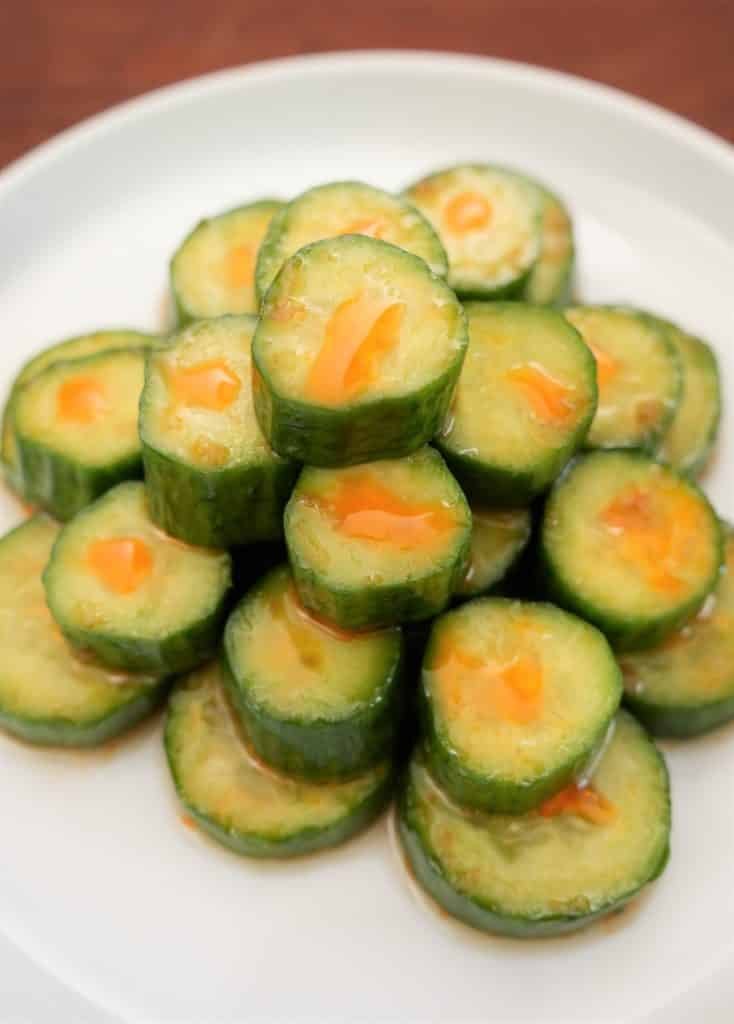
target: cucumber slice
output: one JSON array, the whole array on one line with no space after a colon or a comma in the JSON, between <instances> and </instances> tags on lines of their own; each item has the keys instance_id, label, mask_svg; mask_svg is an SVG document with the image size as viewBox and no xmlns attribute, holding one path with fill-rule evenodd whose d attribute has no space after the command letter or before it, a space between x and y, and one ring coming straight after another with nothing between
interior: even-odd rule
<instances>
[{"instance_id":1,"label":"cucumber slice","mask_svg":"<svg viewBox=\"0 0 734 1024\"><path fill-rule=\"evenodd\" d=\"M447 252L449 261L449 283L461 298L487 299L521 297L532 270L541 253L541 197L536 187L521 176L507 169L486 165L474 164L458 166L432 174L413 185L406 192L407 197L427 218L435 228Z\"/></svg>"},{"instance_id":2,"label":"cucumber slice","mask_svg":"<svg viewBox=\"0 0 734 1024\"><path fill-rule=\"evenodd\" d=\"M471 537L471 513L462 493L437 451L425 448L402 460L387 460L342 470L304 469L285 511L285 534L291 565L301 601L312 611L345 629L376 628L402 622L429 618L444 609L465 571Z\"/></svg>"},{"instance_id":3,"label":"cucumber slice","mask_svg":"<svg viewBox=\"0 0 734 1024\"><path fill-rule=\"evenodd\" d=\"M313 617L299 602L290 570L284 565L272 572L245 597L230 616L225 631L224 648L227 668L224 678L250 744L263 761L286 774L315 779L337 779L357 776L392 753L399 718L401 635L398 628L369 633L346 633Z\"/></svg>"},{"instance_id":4,"label":"cucumber slice","mask_svg":"<svg viewBox=\"0 0 734 1024\"><path fill-rule=\"evenodd\" d=\"M157 336L127 329L112 329L99 331L65 340L40 352L23 366L14 381L2 416L2 460L7 481L18 493L23 494L24 489L14 432L14 401L20 387L55 363L65 360L81 358L107 351L150 347L158 341Z\"/></svg>"},{"instance_id":5,"label":"cucumber slice","mask_svg":"<svg viewBox=\"0 0 734 1024\"><path fill-rule=\"evenodd\" d=\"M575 257L575 250L572 221L567 209L559 197L537 182L533 182L539 192L541 208L541 245L539 258L533 267L525 285L523 297L526 302L543 305L562 305L570 301Z\"/></svg>"},{"instance_id":6,"label":"cucumber slice","mask_svg":"<svg viewBox=\"0 0 734 1024\"><path fill-rule=\"evenodd\" d=\"M422 679L427 756L432 773L451 796L462 805L503 813L521 813L535 807L565 786L583 769L600 745L619 706L622 693L621 673L605 637L591 625L550 605L491 598L474 600L436 620L424 657Z\"/></svg>"},{"instance_id":7,"label":"cucumber slice","mask_svg":"<svg viewBox=\"0 0 734 1024\"><path fill-rule=\"evenodd\" d=\"M256 275L257 292L262 299L285 262L299 250L319 240L346 235L363 235L382 240L414 254L424 260L435 274L445 277L448 271L447 257L439 238L427 220L403 198L357 181L343 181L322 185L306 191L284 206L272 221L258 253Z\"/></svg>"},{"instance_id":8,"label":"cucumber slice","mask_svg":"<svg viewBox=\"0 0 734 1024\"><path fill-rule=\"evenodd\" d=\"M251 341L256 318L228 316L195 323L176 335L169 346L159 348L148 356L145 385L140 406L140 425L150 517L168 533L195 545L227 547L282 537L282 513L298 473L298 466L273 453L260 431L254 411L251 386Z\"/></svg>"},{"instance_id":9,"label":"cucumber slice","mask_svg":"<svg viewBox=\"0 0 734 1024\"><path fill-rule=\"evenodd\" d=\"M469 561L465 574L455 593L455 597L463 600L485 594L500 583L516 563L528 544L531 534L531 517L529 509L491 509L474 506L472 510L472 531Z\"/></svg>"},{"instance_id":10,"label":"cucumber slice","mask_svg":"<svg viewBox=\"0 0 734 1024\"><path fill-rule=\"evenodd\" d=\"M179 327L196 320L232 314L257 314L259 304L255 288L255 268L258 251L273 217L283 206L282 201L265 199L238 207L199 222L184 240L174 254L170 264L170 282Z\"/></svg>"},{"instance_id":11,"label":"cucumber slice","mask_svg":"<svg viewBox=\"0 0 734 1024\"><path fill-rule=\"evenodd\" d=\"M244 856L273 858L297 856L342 843L372 822L385 806L391 791L392 773L386 761L355 779L346 782L316 784L280 776L254 759L244 744L223 689L220 667L216 662L189 675L175 691L170 702L165 731L165 746L170 769L180 801L204 832L233 851Z\"/></svg>"},{"instance_id":12,"label":"cucumber slice","mask_svg":"<svg viewBox=\"0 0 734 1024\"><path fill-rule=\"evenodd\" d=\"M520 303L470 303L467 307L470 343L454 399L436 443L469 499L496 506L524 504L547 489L571 456L583 443L596 409L597 398L594 361L577 332L556 311Z\"/></svg>"},{"instance_id":13,"label":"cucumber slice","mask_svg":"<svg viewBox=\"0 0 734 1024\"><path fill-rule=\"evenodd\" d=\"M679 356L683 375L683 392L681 401L659 449L658 456L682 473L695 478L702 474L717 437L721 414L721 387L716 356L705 342L685 332L673 324L654 317L655 322L663 325L668 331L668 336Z\"/></svg>"},{"instance_id":14,"label":"cucumber slice","mask_svg":"<svg viewBox=\"0 0 734 1024\"><path fill-rule=\"evenodd\" d=\"M625 689L625 701L641 721L656 735L686 738L706 732L734 718L734 531L726 526L725 559L717 586L700 610L697 616L655 648L627 654L621 660Z\"/></svg>"},{"instance_id":15,"label":"cucumber slice","mask_svg":"<svg viewBox=\"0 0 734 1024\"><path fill-rule=\"evenodd\" d=\"M67 645L51 616L46 603L41 576L59 531L59 526L43 515L37 515L0 539L0 645L3 655L0 671L0 727L14 735L36 744L81 747L97 745L126 730L146 716L162 702L167 688L166 680L157 675L114 672L92 660L80 657Z\"/></svg>"},{"instance_id":16,"label":"cucumber slice","mask_svg":"<svg viewBox=\"0 0 734 1024\"><path fill-rule=\"evenodd\" d=\"M656 451L671 424L682 395L682 377L680 362L667 330L637 311L619 307L579 306L566 310L565 316L579 331L595 356L599 391L598 408L586 440L587 448L638 448L651 453Z\"/></svg>"},{"instance_id":17,"label":"cucumber slice","mask_svg":"<svg viewBox=\"0 0 734 1024\"><path fill-rule=\"evenodd\" d=\"M103 352L86 358L55 363L20 388L14 400L15 437L26 494L59 520L67 520L120 481L142 475L141 447L138 432L138 407L143 384L145 356L141 349Z\"/></svg>"},{"instance_id":18,"label":"cucumber slice","mask_svg":"<svg viewBox=\"0 0 734 1024\"><path fill-rule=\"evenodd\" d=\"M231 560L226 552L188 546L158 531L147 514L144 484L133 482L119 485L81 513L61 530L43 577L49 608L68 640L76 647L90 651L108 665L133 670L178 672L204 662L218 647L231 580Z\"/></svg>"},{"instance_id":19,"label":"cucumber slice","mask_svg":"<svg viewBox=\"0 0 734 1024\"><path fill-rule=\"evenodd\" d=\"M598 452L579 459L554 488L544 510L539 549L547 590L554 600L599 626L620 650L654 645L696 613L716 583L722 558L722 539L718 521L707 499L694 484L668 468L637 452Z\"/></svg>"},{"instance_id":20,"label":"cucumber slice","mask_svg":"<svg viewBox=\"0 0 734 1024\"><path fill-rule=\"evenodd\" d=\"M416 879L445 911L479 930L519 938L546 937L576 930L623 906L663 872L669 856L670 826L670 800L668 776L664 760L643 730L628 713L619 712L612 737L584 787L570 787L536 811L512 816L465 811L450 800L430 775L420 752L414 757L399 799L398 819L400 839Z\"/></svg>"},{"instance_id":21,"label":"cucumber slice","mask_svg":"<svg viewBox=\"0 0 734 1024\"><path fill-rule=\"evenodd\" d=\"M313 465L339 466L408 454L430 440L443 420L462 364L467 343L465 315L453 292L419 258L392 245L363 236L353 235L312 244L287 261L267 294L253 344L255 404L259 422L272 447L282 455Z\"/></svg>"}]
</instances>

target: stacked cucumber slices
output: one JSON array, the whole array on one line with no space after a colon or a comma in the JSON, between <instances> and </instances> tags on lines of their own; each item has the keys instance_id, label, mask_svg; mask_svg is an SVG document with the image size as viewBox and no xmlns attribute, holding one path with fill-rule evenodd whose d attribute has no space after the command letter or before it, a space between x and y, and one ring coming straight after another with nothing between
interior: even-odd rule
<instances>
[{"instance_id":1,"label":"stacked cucumber slices","mask_svg":"<svg viewBox=\"0 0 734 1024\"><path fill-rule=\"evenodd\" d=\"M164 740L171 776L188 820L235 853L251 857L294 857L341 843L370 825L396 793L397 837L414 878L443 909L478 929L518 937L551 935L579 928L625 904L663 871L669 854L671 815L667 766L649 735L692 737L734 719L734 539L697 484L717 436L721 403L717 361L708 344L657 314L623 305L571 304L575 253L572 220L560 197L533 178L505 166L466 164L429 174L398 196L354 180L323 184L286 202L265 198L202 220L171 257L170 279L177 322L164 338L131 330L102 330L50 346L20 369L2 415L2 459L7 483L34 513L0 541L0 728L32 744L93 747L128 729L168 700Z\"/></svg>"}]
</instances>

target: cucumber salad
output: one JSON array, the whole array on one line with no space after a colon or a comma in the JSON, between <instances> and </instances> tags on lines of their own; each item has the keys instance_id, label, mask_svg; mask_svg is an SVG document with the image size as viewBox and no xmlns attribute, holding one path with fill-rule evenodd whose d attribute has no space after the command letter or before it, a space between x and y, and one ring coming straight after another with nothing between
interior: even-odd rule
<instances>
[{"instance_id":1,"label":"cucumber salad","mask_svg":"<svg viewBox=\"0 0 734 1024\"><path fill-rule=\"evenodd\" d=\"M371 825L392 804L404 865L437 906L475 929L517 938L550 936L581 928L627 904L663 872L670 853L671 795L665 760L652 737L692 738L734 720L734 529L719 517L699 484L718 434L722 399L716 354L702 337L656 310L598 303L576 292L574 222L560 194L531 175L500 164L462 164L429 173L397 194L360 181L329 181L291 198L258 197L183 228L169 267L173 317L164 334L107 328L50 344L18 370L3 411L1 453L4 479L29 516L0 540L0 730L28 744L82 748L103 744L164 707L165 760L186 821L240 857L294 858L343 843Z\"/></svg>"}]
</instances>

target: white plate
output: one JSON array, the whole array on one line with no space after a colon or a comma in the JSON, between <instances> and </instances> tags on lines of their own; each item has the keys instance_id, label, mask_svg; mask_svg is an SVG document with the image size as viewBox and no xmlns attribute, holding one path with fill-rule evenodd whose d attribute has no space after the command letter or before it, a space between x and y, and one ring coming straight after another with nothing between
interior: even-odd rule
<instances>
[{"instance_id":1,"label":"white plate","mask_svg":"<svg viewBox=\"0 0 734 1024\"><path fill-rule=\"evenodd\" d=\"M42 753L4 739L0 743L4 822L0 876L0 929L60 978L106 1009L132 1019L177 1020L466 1020L627 1020L677 996L731 955L734 741L732 730L670 751L675 811L674 851L669 871L638 908L572 939L524 944L485 938L441 917L417 900L390 845L386 821L340 851L289 864L261 864L230 857L181 825L164 765L157 724L104 754ZM387 53L304 58L227 72L159 92L87 123L38 150L0 175L0 306L3 332L0 377L4 383L31 352L57 338L104 324L160 325L168 256L198 217L261 194L288 195L323 180L356 176L394 189L436 166L470 158L500 160L535 172L568 197L579 229L581 295L591 300L626 300L660 310L710 338L719 351L728 392L734 391L732 284L734 280L734 150L703 131L637 100L570 78L517 65L451 56ZM734 514L730 446L726 446L708 486L722 513ZM3 495L0 510L6 526L19 516L14 501Z\"/></svg>"}]
</instances>

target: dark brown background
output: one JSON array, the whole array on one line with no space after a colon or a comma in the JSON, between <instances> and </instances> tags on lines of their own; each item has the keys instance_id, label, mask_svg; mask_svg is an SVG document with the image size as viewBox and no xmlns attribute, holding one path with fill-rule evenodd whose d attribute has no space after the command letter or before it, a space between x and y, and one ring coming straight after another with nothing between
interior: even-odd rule
<instances>
[{"instance_id":1,"label":"dark brown background","mask_svg":"<svg viewBox=\"0 0 734 1024\"><path fill-rule=\"evenodd\" d=\"M175 80L235 64L312 51L382 47L427 48L479 53L546 65L605 82L650 99L684 115L734 141L734 0L431 0L229 0L0 0L0 166L60 130L117 102Z\"/></svg>"}]
</instances>

